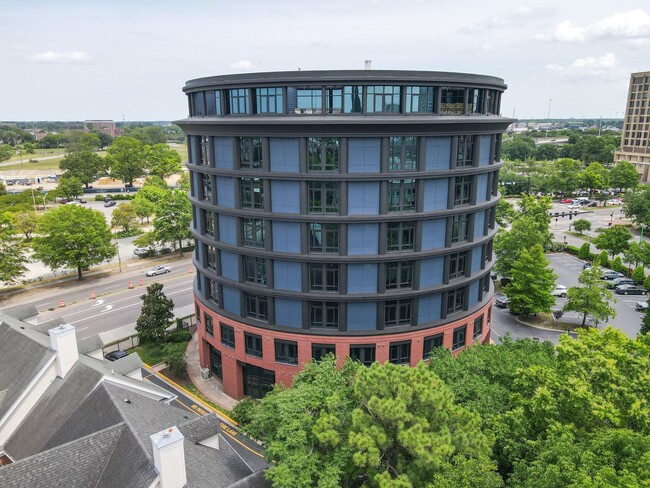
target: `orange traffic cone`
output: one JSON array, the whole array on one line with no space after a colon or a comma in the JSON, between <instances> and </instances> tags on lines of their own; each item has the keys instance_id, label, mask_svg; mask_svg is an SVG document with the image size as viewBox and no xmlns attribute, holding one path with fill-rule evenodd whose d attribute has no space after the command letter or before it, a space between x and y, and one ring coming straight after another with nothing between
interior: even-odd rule
<instances>
[{"instance_id":1,"label":"orange traffic cone","mask_svg":"<svg viewBox=\"0 0 650 488\"><path fill-rule=\"evenodd\" d=\"M192 273L193 272L193 268L194 267L190 266L188 272L188 273Z\"/></svg>"},{"instance_id":2,"label":"orange traffic cone","mask_svg":"<svg viewBox=\"0 0 650 488\"><path fill-rule=\"evenodd\" d=\"M95 293L93 292L91 292L90 297L91 300L94 300L96 297Z\"/></svg>"},{"instance_id":3,"label":"orange traffic cone","mask_svg":"<svg viewBox=\"0 0 650 488\"><path fill-rule=\"evenodd\" d=\"M60 300L59 305L60 308L66 307L65 306L64 300Z\"/></svg>"},{"instance_id":4,"label":"orange traffic cone","mask_svg":"<svg viewBox=\"0 0 650 488\"><path fill-rule=\"evenodd\" d=\"M142 279L139 280L139 285L143 285L144 284L144 280Z\"/></svg>"},{"instance_id":5,"label":"orange traffic cone","mask_svg":"<svg viewBox=\"0 0 650 488\"><path fill-rule=\"evenodd\" d=\"M131 289L133 289L133 285L132 282L129 282L128 284L128 288Z\"/></svg>"}]
</instances>

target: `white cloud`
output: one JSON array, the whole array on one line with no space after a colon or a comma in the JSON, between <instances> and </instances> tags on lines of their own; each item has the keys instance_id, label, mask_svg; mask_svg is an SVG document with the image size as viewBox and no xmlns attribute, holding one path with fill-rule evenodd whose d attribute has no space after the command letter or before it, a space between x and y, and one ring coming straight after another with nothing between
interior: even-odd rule
<instances>
[{"instance_id":1,"label":"white cloud","mask_svg":"<svg viewBox=\"0 0 650 488\"><path fill-rule=\"evenodd\" d=\"M92 61L92 56L84 51L61 52L48 51L33 55L25 57L29 61L39 63L86 63Z\"/></svg>"},{"instance_id":2,"label":"white cloud","mask_svg":"<svg viewBox=\"0 0 650 488\"><path fill-rule=\"evenodd\" d=\"M650 39L644 38L637 38L635 39L629 39L625 41L626 42L624 43L633 48L640 49L650 47Z\"/></svg>"},{"instance_id":3,"label":"white cloud","mask_svg":"<svg viewBox=\"0 0 650 488\"><path fill-rule=\"evenodd\" d=\"M614 53L607 53L600 57L593 57L593 56L577 59L570 64L566 66L555 64L550 64L546 66L547 71L555 74L563 78L577 79L594 78L609 80L613 80L617 79L623 74L623 70L618 68L618 61Z\"/></svg>"},{"instance_id":4,"label":"white cloud","mask_svg":"<svg viewBox=\"0 0 650 488\"><path fill-rule=\"evenodd\" d=\"M249 60L241 60L230 64L229 68L235 70L246 70L251 69L253 65L252 64Z\"/></svg>"},{"instance_id":5,"label":"white cloud","mask_svg":"<svg viewBox=\"0 0 650 488\"><path fill-rule=\"evenodd\" d=\"M495 47L493 44L487 43L482 45L481 44L481 49L485 51L491 51L495 49Z\"/></svg>"},{"instance_id":6,"label":"white cloud","mask_svg":"<svg viewBox=\"0 0 650 488\"><path fill-rule=\"evenodd\" d=\"M547 7L532 7L528 5L520 5L499 15L492 16L475 23L466 25L460 28L459 32L465 34L475 34L486 33L498 29L502 29L529 19L538 19L549 13L551 9Z\"/></svg>"},{"instance_id":7,"label":"white cloud","mask_svg":"<svg viewBox=\"0 0 650 488\"><path fill-rule=\"evenodd\" d=\"M566 20L557 25L551 34L542 34L533 36L536 40L563 42L574 42L583 43L591 40L604 39L641 39L650 37L650 15L641 9L637 9L613 14L593 24L583 27L574 24L570 21Z\"/></svg>"}]
</instances>

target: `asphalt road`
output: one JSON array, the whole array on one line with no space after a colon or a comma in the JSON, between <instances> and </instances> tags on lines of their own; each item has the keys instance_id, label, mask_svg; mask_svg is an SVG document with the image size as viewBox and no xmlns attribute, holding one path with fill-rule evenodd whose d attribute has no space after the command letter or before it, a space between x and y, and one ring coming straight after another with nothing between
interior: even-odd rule
<instances>
[{"instance_id":1,"label":"asphalt road","mask_svg":"<svg viewBox=\"0 0 650 488\"><path fill-rule=\"evenodd\" d=\"M226 440L248 466L254 471L265 468L267 464L264 460L264 452L261 446L242 433L237 426L224 417L219 412L213 411L223 420L220 424L221 433ZM172 405L185 411L188 419L192 418L192 416L200 416L208 414L213 410L202 402L189 395L183 390L168 382L146 368L141 368L143 380L157 385L178 396L173 400Z\"/></svg>"}]
</instances>

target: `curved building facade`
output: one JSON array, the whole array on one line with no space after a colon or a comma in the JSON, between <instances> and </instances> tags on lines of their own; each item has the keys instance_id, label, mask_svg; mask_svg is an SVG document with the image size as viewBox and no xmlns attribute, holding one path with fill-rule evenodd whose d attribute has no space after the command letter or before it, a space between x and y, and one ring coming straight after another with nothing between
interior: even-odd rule
<instances>
[{"instance_id":1,"label":"curved building facade","mask_svg":"<svg viewBox=\"0 0 650 488\"><path fill-rule=\"evenodd\" d=\"M200 342L200 360L223 382L224 392L233 397L262 396L275 382L289 385L303 364L333 351L342 362L348 356L365 363L375 361L414 365L438 345L458 351L474 343L489 341L493 293L490 276L498 187L501 136L511 120L498 115L501 96L506 87L500 78L458 73L365 70L261 73L210 77L188 81L183 89L188 96L190 117L178 122L188 136L196 273L194 290Z\"/></svg>"}]
</instances>

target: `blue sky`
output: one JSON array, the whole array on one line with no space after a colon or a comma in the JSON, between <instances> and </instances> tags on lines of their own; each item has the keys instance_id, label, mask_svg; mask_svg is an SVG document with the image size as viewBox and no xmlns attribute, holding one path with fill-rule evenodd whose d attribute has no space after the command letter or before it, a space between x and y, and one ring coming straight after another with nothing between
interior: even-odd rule
<instances>
[{"instance_id":1,"label":"blue sky","mask_svg":"<svg viewBox=\"0 0 650 488\"><path fill-rule=\"evenodd\" d=\"M95 119L170 120L186 117L187 105L181 88L189 78L248 71L279 71L301 69L363 69L365 59L372 59L374 69L405 69L470 72L502 77L509 86L501 106L504 116L545 118L551 98L551 117L622 117L630 71L650 70L650 6L646 0L615 1L589 0L532 2L468 0L461 2L430 0L281 0L197 1L140 0L103 2L62 0L52 1L0 0L0 120L72 120Z\"/></svg>"}]
</instances>

